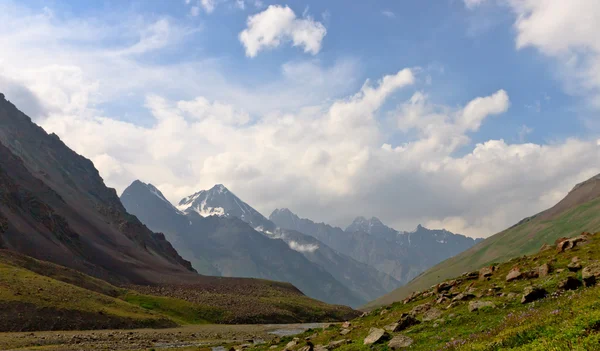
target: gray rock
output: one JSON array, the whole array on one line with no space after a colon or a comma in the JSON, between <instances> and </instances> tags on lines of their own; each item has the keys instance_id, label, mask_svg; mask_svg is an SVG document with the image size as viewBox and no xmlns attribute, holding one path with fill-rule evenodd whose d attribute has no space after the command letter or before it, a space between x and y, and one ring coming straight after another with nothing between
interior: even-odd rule
<instances>
[{"instance_id":1,"label":"gray rock","mask_svg":"<svg viewBox=\"0 0 600 351\"><path fill-rule=\"evenodd\" d=\"M403 313L397 323L397 328L392 332L398 332L406 329L412 326L420 323L420 321L415 318L411 315L409 314Z\"/></svg>"},{"instance_id":2,"label":"gray rock","mask_svg":"<svg viewBox=\"0 0 600 351\"><path fill-rule=\"evenodd\" d=\"M388 347L393 350L397 350L401 349L406 348L412 345L413 341L411 338L403 335L397 335L392 338L388 344Z\"/></svg>"},{"instance_id":3,"label":"gray rock","mask_svg":"<svg viewBox=\"0 0 600 351\"><path fill-rule=\"evenodd\" d=\"M342 336L349 334L351 331L351 329L343 329L340 331L340 335L344 335Z\"/></svg>"},{"instance_id":4,"label":"gray rock","mask_svg":"<svg viewBox=\"0 0 600 351\"><path fill-rule=\"evenodd\" d=\"M518 267L513 267L509 272L506 277L506 282L509 282L523 278L523 275Z\"/></svg>"},{"instance_id":5,"label":"gray rock","mask_svg":"<svg viewBox=\"0 0 600 351\"><path fill-rule=\"evenodd\" d=\"M437 319L442 315L442 311L436 308L432 308L428 310L423 314L423 319L424 321L428 321Z\"/></svg>"},{"instance_id":6,"label":"gray rock","mask_svg":"<svg viewBox=\"0 0 600 351\"><path fill-rule=\"evenodd\" d=\"M369 332L369 334L364 340L364 345L369 345L378 343L383 341L390 337L389 336L389 335L385 330L377 328L371 328Z\"/></svg>"},{"instance_id":7,"label":"gray rock","mask_svg":"<svg viewBox=\"0 0 600 351\"><path fill-rule=\"evenodd\" d=\"M600 278L600 263L594 263L584 268L582 272L582 277L584 285L587 287L595 285L596 283Z\"/></svg>"},{"instance_id":8,"label":"gray rock","mask_svg":"<svg viewBox=\"0 0 600 351\"><path fill-rule=\"evenodd\" d=\"M327 348L329 350L337 349L338 348L342 346L350 343L350 341L346 339L341 339L343 340L339 340L330 342Z\"/></svg>"}]
</instances>

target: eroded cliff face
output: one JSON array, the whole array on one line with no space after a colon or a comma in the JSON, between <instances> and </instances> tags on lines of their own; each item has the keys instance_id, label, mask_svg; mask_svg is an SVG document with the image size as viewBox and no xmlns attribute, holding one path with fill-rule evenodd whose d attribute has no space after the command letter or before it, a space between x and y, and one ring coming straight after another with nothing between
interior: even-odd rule
<instances>
[{"instance_id":1,"label":"eroded cliff face","mask_svg":"<svg viewBox=\"0 0 600 351\"><path fill-rule=\"evenodd\" d=\"M106 186L92 162L71 150L55 134L48 134L8 101L0 98L0 229L0 245L25 254L71 267L101 278L119 282L147 283L179 281L194 274L191 264L180 256L165 238L152 232L135 217L127 213L114 190Z\"/></svg>"}]
</instances>

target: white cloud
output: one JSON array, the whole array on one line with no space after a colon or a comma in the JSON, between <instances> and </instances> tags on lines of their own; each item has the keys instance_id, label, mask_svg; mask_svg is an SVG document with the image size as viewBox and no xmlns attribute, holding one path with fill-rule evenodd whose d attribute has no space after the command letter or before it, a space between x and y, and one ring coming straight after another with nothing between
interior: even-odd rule
<instances>
[{"instance_id":1,"label":"white cloud","mask_svg":"<svg viewBox=\"0 0 600 351\"><path fill-rule=\"evenodd\" d=\"M209 14L213 12L215 8L216 5L215 0L200 0L200 3L204 10Z\"/></svg>"},{"instance_id":2,"label":"white cloud","mask_svg":"<svg viewBox=\"0 0 600 351\"><path fill-rule=\"evenodd\" d=\"M264 11L249 17L247 21L247 28L239 34L239 39L244 46L248 57L254 57L262 50L270 48L275 48L286 42L291 41L294 46L299 46L304 48L304 52L316 55L321 49L321 43L327 32L323 25L309 17L298 19L292 9L286 6L271 5Z\"/></svg>"},{"instance_id":3,"label":"white cloud","mask_svg":"<svg viewBox=\"0 0 600 351\"><path fill-rule=\"evenodd\" d=\"M569 93L575 95L582 95L587 98L593 107L600 108L600 42L597 35L600 31L600 2L584 0L557 1L549 0L502 0L501 4L506 4L515 14L516 45L517 49L534 48L544 55L553 59L556 64L553 74L565 82L565 90ZM467 7L471 9L482 2L482 0L464 0Z\"/></svg>"},{"instance_id":4,"label":"white cloud","mask_svg":"<svg viewBox=\"0 0 600 351\"><path fill-rule=\"evenodd\" d=\"M414 90L415 82L421 80L419 70L403 69L357 88L357 62L345 59L328 66L316 59L284 63L276 80L258 82L248 87L231 83L219 62L205 58L192 62L152 65L147 58L186 45L186 37L199 32L166 18L141 19L133 24L118 20L60 20L46 13L32 13L0 6L0 44L3 49L0 67L0 89L11 100L39 115L33 116L48 132L56 132L70 147L94 161L108 185L121 191L136 178L155 184L172 201L221 182L266 215L275 207L288 207L306 217L345 226L355 215L376 216L398 229L411 229L418 223L441 226L470 235L490 235L535 212L551 206L576 183L599 172L600 148L597 140L571 139L538 144L489 139L475 145L470 140L489 118L500 118L510 106L509 93L499 88L448 107L431 100L426 91ZM108 117L101 107L110 103L137 105L123 121ZM121 45L102 47L98 38ZM400 99L400 93L412 94L410 99Z\"/></svg>"},{"instance_id":5,"label":"white cloud","mask_svg":"<svg viewBox=\"0 0 600 351\"><path fill-rule=\"evenodd\" d=\"M489 0L463 0L467 8L472 9L477 7Z\"/></svg>"},{"instance_id":6,"label":"white cloud","mask_svg":"<svg viewBox=\"0 0 600 351\"><path fill-rule=\"evenodd\" d=\"M291 249L302 253L307 252L313 253L315 251L320 247L316 244L301 244L297 242L292 240L288 244Z\"/></svg>"},{"instance_id":7,"label":"white cloud","mask_svg":"<svg viewBox=\"0 0 600 351\"><path fill-rule=\"evenodd\" d=\"M382 10L382 15L383 15L389 18L394 18L396 17L395 13L389 10L384 10L383 12Z\"/></svg>"},{"instance_id":8,"label":"white cloud","mask_svg":"<svg viewBox=\"0 0 600 351\"><path fill-rule=\"evenodd\" d=\"M194 17L198 16L200 13L200 7L198 6L192 6L190 9L190 15Z\"/></svg>"}]
</instances>

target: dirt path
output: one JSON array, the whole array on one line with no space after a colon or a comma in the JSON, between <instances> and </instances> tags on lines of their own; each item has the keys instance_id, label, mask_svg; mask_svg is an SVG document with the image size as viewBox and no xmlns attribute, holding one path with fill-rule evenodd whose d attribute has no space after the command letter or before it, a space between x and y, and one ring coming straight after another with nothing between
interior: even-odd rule
<instances>
[{"instance_id":1,"label":"dirt path","mask_svg":"<svg viewBox=\"0 0 600 351\"><path fill-rule=\"evenodd\" d=\"M181 350L211 350L213 346L237 344L247 344L261 342L268 342L279 336L298 334L309 328L322 328L324 324L289 324L287 325L203 325L187 326L169 329L106 330L20 333L0 333L0 350L59 350L63 351L88 350Z\"/></svg>"}]
</instances>

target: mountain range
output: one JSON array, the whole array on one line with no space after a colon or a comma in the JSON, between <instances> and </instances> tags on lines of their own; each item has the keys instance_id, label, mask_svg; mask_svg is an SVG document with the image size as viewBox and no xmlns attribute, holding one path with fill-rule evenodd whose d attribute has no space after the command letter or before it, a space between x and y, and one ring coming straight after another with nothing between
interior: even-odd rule
<instances>
[{"instance_id":1,"label":"mountain range","mask_svg":"<svg viewBox=\"0 0 600 351\"><path fill-rule=\"evenodd\" d=\"M174 207L155 186L138 181L133 182L122 194L121 201L129 212L135 215L152 230L163 232L181 254L202 274L259 278L288 281L310 296L328 302L342 303L357 306L372 300L396 288L432 265L473 245L475 240L442 230L434 231L419 226L415 233L402 233L386 226L376 218L366 219L360 216L345 230L323 226L332 229L319 236L319 230L309 230L312 222L307 220L308 226L295 225L303 221L287 209L275 210L268 219L221 184L185 197Z\"/></svg>"},{"instance_id":2,"label":"mountain range","mask_svg":"<svg viewBox=\"0 0 600 351\"><path fill-rule=\"evenodd\" d=\"M385 225L378 218L367 219L363 217L357 217L345 230L322 223L316 223L308 219L300 218L288 209L275 209L269 217L277 226L298 231L313 236L335 250L355 259L391 276L402 284L406 283L428 268L471 247L481 240L471 238L444 230L430 230L419 225L414 232L399 232Z\"/></svg>"},{"instance_id":3,"label":"mountain range","mask_svg":"<svg viewBox=\"0 0 600 351\"><path fill-rule=\"evenodd\" d=\"M313 237L291 230L281 229L222 185L216 185L212 188L182 199L177 207L171 205L155 186L135 180L122 194L121 201L128 210L155 231L164 232L179 252L190 261L200 273L214 275L259 278L291 282L307 295L321 300L357 306L384 294L400 285L391 277L351 258L337 252Z\"/></svg>"}]
</instances>

